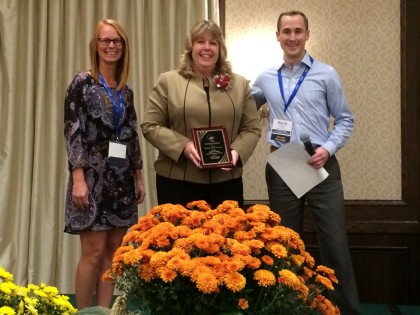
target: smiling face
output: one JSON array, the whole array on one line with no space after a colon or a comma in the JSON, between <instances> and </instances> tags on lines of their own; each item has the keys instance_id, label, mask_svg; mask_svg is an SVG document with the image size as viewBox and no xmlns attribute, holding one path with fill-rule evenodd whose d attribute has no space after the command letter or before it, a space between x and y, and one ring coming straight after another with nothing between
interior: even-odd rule
<instances>
[{"instance_id":1,"label":"smiling face","mask_svg":"<svg viewBox=\"0 0 420 315\"><path fill-rule=\"evenodd\" d=\"M97 50L99 57L99 64L106 64L110 65L117 64L119 59L122 57L124 49L124 44L122 41L122 45L118 45L118 41L124 40L120 36L115 28L110 25L105 24L101 29L99 33L97 44ZM117 41L112 41L108 43L107 39L115 40Z\"/></svg>"},{"instance_id":2,"label":"smiling face","mask_svg":"<svg viewBox=\"0 0 420 315\"><path fill-rule=\"evenodd\" d=\"M191 55L195 71L198 72L204 76L209 77L213 74L217 62L219 58L219 44L217 40L209 33L205 32L193 42Z\"/></svg>"},{"instance_id":3,"label":"smiling face","mask_svg":"<svg viewBox=\"0 0 420 315\"><path fill-rule=\"evenodd\" d=\"M276 33L277 38L284 53L284 59L287 64L292 65L298 62L302 59L305 54L305 46L306 42L309 38L309 31L305 24L304 19L301 15L295 14L297 15L286 15L281 18L281 22L279 26L279 29Z\"/></svg>"}]
</instances>

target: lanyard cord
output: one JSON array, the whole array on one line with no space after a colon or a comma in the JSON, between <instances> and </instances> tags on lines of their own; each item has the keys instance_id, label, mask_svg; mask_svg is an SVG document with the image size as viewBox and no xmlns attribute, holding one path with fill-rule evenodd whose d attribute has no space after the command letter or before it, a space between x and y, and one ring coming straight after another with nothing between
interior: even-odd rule
<instances>
[{"instance_id":1,"label":"lanyard cord","mask_svg":"<svg viewBox=\"0 0 420 315\"><path fill-rule=\"evenodd\" d=\"M281 95L284 102L284 112L286 112L293 99L296 95L298 91L306 76L310 69L310 66L306 66L306 67L295 87L287 102L286 102L284 94L283 82L281 73L281 69L278 70L278 79ZM311 62L311 66L313 64L314 60L310 55L309 57Z\"/></svg>"},{"instance_id":2,"label":"lanyard cord","mask_svg":"<svg viewBox=\"0 0 420 315\"><path fill-rule=\"evenodd\" d=\"M103 74L99 74L100 79L104 87L112 102L113 106L113 110L115 126L115 132L117 140L118 141L119 140L120 128L120 121L121 121L124 104L123 98L122 95L122 91L120 90L117 91L119 100L119 104L118 113L117 111L117 107L115 98L108 86L102 75Z\"/></svg>"}]
</instances>

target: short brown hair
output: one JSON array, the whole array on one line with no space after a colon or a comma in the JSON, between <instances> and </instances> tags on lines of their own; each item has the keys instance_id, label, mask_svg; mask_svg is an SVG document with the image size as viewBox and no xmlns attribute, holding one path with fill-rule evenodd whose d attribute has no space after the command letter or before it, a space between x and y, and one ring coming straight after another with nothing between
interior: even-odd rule
<instances>
[{"instance_id":1,"label":"short brown hair","mask_svg":"<svg viewBox=\"0 0 420 315\"><path fill-rule=\"evenodd\" d=\"M290 11L283 12L279 15L277 23L277 31L280 31L281 25L281 20L283 16L292 16L299 15L303 17L305 26L307 31L309 28L309 24L308 19L304 13L300 11L296 10L292 10Z\"/></svg>"},{"instance_id":2,"label":"short brown hair","mask_svg":"<svg viewBox=\"0 0 420 315\"><path fill-rule=\"evenodd\" d=\"M119 23L114 20L110 19L106 19L98 22L95 31L92 36L90 43L90 51L91 67L90 71L93 78L99 82L99 57L97 49L99 34L104 25L109 25L113 27L117 32L124 42L123 49L124 49L122 58L118 62L116 75L116 79L118 83L117 90L125 88L129 73L130 59L129 44L127 35L124 29Z\"/></svg>"}]
</instances>

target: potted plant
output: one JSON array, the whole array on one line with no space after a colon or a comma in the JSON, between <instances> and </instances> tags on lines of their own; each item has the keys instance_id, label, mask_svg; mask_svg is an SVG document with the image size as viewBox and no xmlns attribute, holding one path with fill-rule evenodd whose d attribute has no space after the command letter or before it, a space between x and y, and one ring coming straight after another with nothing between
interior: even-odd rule
<instances>
[{"instance_id":1,"label":"potted plant","mask_svg":"<svg viewBox=\"0 0 420 315\"><path fill-rule=\"evenodd\" d=\"M339 314L339 310L322 294L326 290L333 290L333 283L338 283L333 270L325 266L316 266L313 258L305 249L304 243L295 231L280 225L280 217L266 205L254 205L245 211L238 207L237 201L225 201L214 210L204 201L194 201L185 206L166 204L155 206L134 225L124 239L121 246L114 254L112 268L104 275L104 279L113 281L117 289L125 293L129 304L147 315L192 314L256 314L260 315L283 314L293 315L314 314Z\"/></svg>"}]
</instances>

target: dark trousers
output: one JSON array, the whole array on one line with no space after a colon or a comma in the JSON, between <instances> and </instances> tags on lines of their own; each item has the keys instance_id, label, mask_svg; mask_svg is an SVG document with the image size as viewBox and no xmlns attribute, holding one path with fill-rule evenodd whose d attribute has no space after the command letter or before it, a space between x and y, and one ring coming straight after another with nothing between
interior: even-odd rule
<instances>
[{"instance_id":1,"label":"dark trousers","mask_svg":"<svg viewBox=\"0 0 420 315\"><path fill-rule=\"evenodd\" d=\"M158 202L160 204L170 203L175 204L180 204L185 207L187 203L197 200L204 200L214 209L225 200L234 200L238 202L240 208L242 208L244 203L243 194L243 182L241 177L239 178L218 183L208 184L203 184L195 183L179 180L170 179L156 174L156 183Z\"/></svg>"},{"instance_id":2,"label":"dark trousers","mask_svg":"<svg viewBox=\"0 0 420 315\"><path fill-rule=\"evenodd\" d=\"M329 175L324 181L316 186L302 197L298 199L268 162L266 168L266 179L271 209L279 214L281 218L281 224L293 229L302 235L303 229L303 217L305 201L312 211L319 245L322 264L335 270L339 284L334 284L335 290L329 292L329 298L338 305L343 315L360 314L360 307L351 258L349 250L345 222L344 198L339 164L335 156L332 156L324 166Z\"/></svg>"}]
</instances>

